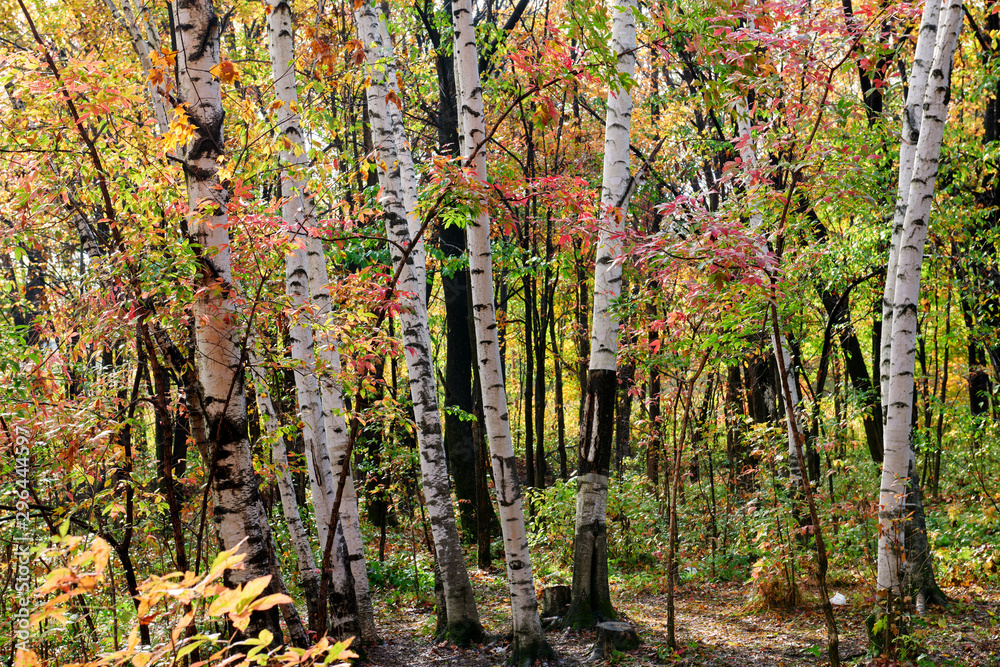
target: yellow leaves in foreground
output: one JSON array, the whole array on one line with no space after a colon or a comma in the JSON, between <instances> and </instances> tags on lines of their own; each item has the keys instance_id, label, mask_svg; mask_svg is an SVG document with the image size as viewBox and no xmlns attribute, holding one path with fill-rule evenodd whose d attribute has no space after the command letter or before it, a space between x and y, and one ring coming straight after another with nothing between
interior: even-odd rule
<instances>
[{"instance_id":1,"label":"yellow leaves in foreground","mask_svg":"<svg viewBox=\"0 0 1000 667\"><path fill-rule=\"evenodd\" d=\"M208 573L201 577L192 572L154 576L139 586L137 619L123 648L74 667L147 667L172 665L201 648L215 651L194 666L243 667L270 665L277 667L294 667L318 664L346 667L346 661L358 656L349 650L351 640L334 643L323 637L307 650L277 644L271 632L264 630L257 636L232 645L219 637L189 632L200 610L210 617L226 616L239 631L246 632L253 613L293 601L285 594L263 595L272 582L269 575L251 580L229 589L219 581L226 571L242 569L244 554L236 553L242 543L231 550L221 552L210 566ZM66 626L69 622L67 604L72 597L92 592L104 581L111 552L111 546L98 536L87 549L83 537L69 536L62 539L56 548L48 550L64 562L64 566L54 569L35 592L36 596L59 593L31 616L32 624L38 624L45 620ZM154 618L178 618L167 640L150 646L140 645L139 625L150 625ZM32 650L19 649L15 657L16 667L35 667L41 663Z\"/></svg>"},{"instance_id":2,"label":"yellow leaves in foreground","mask_svg":"<svg viewBox=\"0 0 1000 667\"><path fill-rule=\"evenodd\" d=\"M197 128L190 120L185 103L177 106L173 110L173 116L170 121L170 126L168 130L161 139L163 146L166 151L173 151L188 145L188 144L195 136L197 132Z\"/></svg>"},{"instance_id":3,"label":"yellow leaves in foreground","mask_svg":"<svg viewBox=\"0 0 1000 667\"><path fill-rule=\"evenodd\" d=\"M254 580L233 589L225 589L211 604L207 613L211 616L220 616L226 613L235 627L241 631L245 630L249 623L251 614L255 611L261 611L269 609L278 604L286 604L293 601L285 594L273 594L258 598L269 586L271 579L271 574Z\"/></svg>"},{"instance_id":4,"label":"yellow leaves in foreground","mask_svg":"<svg viewBox=\"0 0 1000 667\"><path fill-rule=\"evenodd\" d=\"M99 537L94 540L92 548L75 554L64 567L54 568L47 577L45 582L35 592L35 596L43 596L58 592L60 593L45 603L40 611L32 615L32 623L47 617L60 621L67 621L65 605L72 597L92 592L103 579L111 551L110 545ZM83 542L84 538L77 536L67 536L63 541L70 553L77 550ZM93 571L87 571L85 567L93 563Z\"/></svg>"}]
</instances>

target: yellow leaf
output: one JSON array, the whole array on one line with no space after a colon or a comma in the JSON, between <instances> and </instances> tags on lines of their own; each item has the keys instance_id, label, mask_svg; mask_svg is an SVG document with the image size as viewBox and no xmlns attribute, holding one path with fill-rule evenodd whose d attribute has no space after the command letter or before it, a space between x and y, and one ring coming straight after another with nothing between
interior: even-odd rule
<instances>
[{"instance_id":1,"label":"yellow leaf","mask_svg":"<svg viewBox=\"0 0 1000 667\"><path fill-rule=\"evenodd\" d=\"M172 643L176 643L178 640L182 631L193 621L194 615L194 609L192 608L189 612L185 614L172 631L171 636Z\"/></svg>"},{"instance_id":2,"label":"yellow leaf","mask_svg":"<svg viewBox=\"0 0 1000 667\"><path fill-rule=\"evenodd\" d=\"M139 631L138 626L134 626L131 631L128 638L125 653L131 653L135 648L138 644L139 638Z\"/></svg>"},{"instance_id":3,"label":"yellow leaf","mask_svg":"<svg viewBox=\"0 0 1000 667\"><path fill-rule=\"evenodd\" d=\"M179 147L185 146L196 136L197 128L190 120L185 105L181 105L173 109L174 114L170 122L170 126L168 130L163 136L161 140L167 150L173 150Z\"/></svg>"},{"instance_id":4,"label":"yellow leaf","mask_svg":"<svg viewBox=\"0 0 1000 667\"><path fill-rule=\"evenodd\" d=\"M244 605L256 599L267 587L272 579L271 575L265 575L249 582L244 585L240 597L240 603Z\"/></svg>"},{"instance_id":5,"label":"yellow leaf","mask_svg":"<svg viewBox=\"0 0 1000 667\"><path fill-rule=\"evenodd\" d=\"M179 51L173 51L167 50L165 51L153 51L150 53L150 57L155 67L161 68L174 66L176 62L176 56Z\"/></svg>"},{"instance_id":6,"label":"yellow leaf","mask_svg":"<svg viewBox=\"0 0 1000 667\"><path fill-rule=\"evenodd\" d=\"M205 580L206 583L219 577L227 569L242 569L236 566L241 564L245 556L243 553L236 553L242 544L242 542L231 550L220 552L212 564L208 575Z\"/></svg>"},{"instance_id":7,"label":"yellow leaf","mask_svg":"<svg viewBox=\"0 0 1000 667\"><path fill-rule=\"evenodd\" d=\"M357 654L352 651L348 650L354 638L350 637L345 640L338 642L331 647L330 653L333 657L333 660L346 660L359 657Z\"/></svg>"},{"instance_id":8,"label":"yellow leaf","mask_svg":"<svg viewBox=\"0 0 1000 667\"><path fill-rule=\"evenodd\" d=\"M276 605L292 603L292 599L288 596L280 593L276 593L264 597L254 602L252 606L255 611L262 610L266 610Z\"/></svg>"},{"instance_id":9,"label":"yellow leaf","mask_svg":"<svg viewBox=\"0 0 1000 667\"><path fill-rule=\"evenodd\" d=\"M240 76L240 72L235 63L227 60L221 62L210 70L211 73L224 83L229 84L233 84Z\"/></svg>"},{"instance_id":10,"label":"yellow leaf","mask_svg":"<svg viewBox=\"0 0 1000 667\"><path fill-rule=\"evenodd\" d=\"M218 596L210 605L208 612L209 616L217 616L235 609L239 603L242 592L239 588L234 589L227 589Z\"/></svg>"}]
</instances>

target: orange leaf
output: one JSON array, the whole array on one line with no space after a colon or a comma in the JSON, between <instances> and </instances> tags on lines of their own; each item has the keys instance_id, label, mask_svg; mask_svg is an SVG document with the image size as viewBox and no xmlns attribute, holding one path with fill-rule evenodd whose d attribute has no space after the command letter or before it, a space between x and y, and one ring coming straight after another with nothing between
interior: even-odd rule
<instances>
[{"instance_id":1,"label":"orange leaf","mask_svg":"<svg viewBox=\"0 0 1000 667\"><path fill-rule=\"evenodd\" d=\"M240 76L240 72L235 63L227 60L221 62L209 71L225 84L233 84Z\"/></svg>"}]
</instances>

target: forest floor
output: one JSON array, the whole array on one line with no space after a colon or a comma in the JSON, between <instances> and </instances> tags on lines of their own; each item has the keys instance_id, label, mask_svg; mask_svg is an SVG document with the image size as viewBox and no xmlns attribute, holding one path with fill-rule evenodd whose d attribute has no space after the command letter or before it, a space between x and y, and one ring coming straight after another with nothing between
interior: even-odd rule
<instances>
[{"instance_id":1,"label":"forest floor","mask_svg":"<svg viewBox=\"0 0 1000 667\"><path fill-rule=\"evenodd\" d=\"M666 596L661 594L638 594L612 584L612 596L624 619L635 625L643 642L639 649L596 664L637 665L675 665L717 667L794 667L830 664L826 657L826 631L815 593L803 606L791 611L747 610L747 587L734 583L713 584L692 582L679 587L675 596L679 653L672 656L666 642ZM973 586L945 588L953 603L946 612L935 609L913 623L923 651L912 657L918 667L1000 667L1000 591ZM494 636L483 645L467 649L432 641L433 610L429 602L414 606L411 592L408 598L382 596L376 616L384 643L367 651L370 667L434 666L491 667L505 664L509 638ZM830 591L844 593L849 604L835 608L840 634L840 654L845 665L876 666L865 654L865 619L873 605L866 590L841 588ZM504 590L503 572L471 570L483 620L489 631L510 627L510 614ZM547 636L564 666L586 665L593 646L593 632L570 633L549 630Z\"/></svg>"}]
</instances>

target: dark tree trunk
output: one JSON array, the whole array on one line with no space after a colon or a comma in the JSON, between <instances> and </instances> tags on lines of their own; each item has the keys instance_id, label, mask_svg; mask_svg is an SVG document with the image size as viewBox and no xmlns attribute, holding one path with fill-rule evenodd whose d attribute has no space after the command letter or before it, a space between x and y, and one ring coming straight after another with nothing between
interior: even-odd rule
<instances>
[{"instance_id":1,"label":"dark tree trunk","mask_svg":"<svg viewBox=\"0 0 1000 667\"><path fill-rule=\"evenodd\" d=\"M587 384L590 353L590 338L589 334L591 309L589 303L589 296L591 289L588 285L588 269L583 252L578 242L574 240L574 248L579 254L575 263L577 289L576 312L576 333L575 338L577 350L577 378L580 389L579 420L582 425L585 412L585 398L588 393Z\"/></svg>"},{"instance_id":2,"label":"dark tree trunk","mask_svg":"<svg viewBox=\"0 0 1000 667\"><path fill-rule=\"evenodd\" d=\"M617 616L611 601L608 574L606 507L596 507L583 524L576 527L571 605L566 617L567 627L589 627L604 620L616 620ZM588 377L585 414L581 429L577 476L580 484L587 483L607 485L613 451L614 421L614 410L617 386L617 373L613 370L591 370Z\"/></svg>"},{"instance_id":3,"label":"dark tree trunk","mask_svg":"<svg viewBox=\"0 0 1000 667\"><path fill-rule=\"evenodd\" d=\"M700 481L700 466L698 445L702 440L706 426L709 420L709 412L715 401L714 392L716 373L709 374L691 437L690 444L692 455L690 466L691 479L695 482Z\"/></svg>"},{"instance_id":4,"label":"dark tree trunk","mask_svg":"<svg viewBox=\"0 0 1000 667\"><path fill-rule=\"evenodd\" d=\"M536 282L532 276L526 275L522 280L522 284L524 296L524 336L525 348L523 386L523 410L525 437L525 456L526 476L525 485L529 487L537 486L535 460L533 407L533 367L534 351L533 320L534 301Z\"/></svg>"},{"instance_id":5,"label":"dark tree trunk","mask_svg":"<svg viewBox=\"0 0 1000 667\"><path fill-rule=\"evenodd\" d=\"M659 453L662 447L660 394L661 390L659 369L654 364L650 366L647 397L650 434L646 452L646 475L653 489L659 489ZM651 343L658 339L658 334L650 329L648 333L648 338Z\"/></svg>"},{"instance_id":6,"label":"dark tree trunk","mask_svg":"<svg viewBox=\"0 0 1000 667\"><path fill-rule=\"evenodd\" d=\"M862 416L866 438L871 458L876 463L881 463L883 456L883 422L881 404L878 388L873 383L864 360L864 356L851 320L849 300L826 288L820 293L827 314L831 321L831 326L837 333L845 364L845 369L852 386L864 403L866 410Z\"/></svg>"},{"instance_id":7,"label":"dark tree trunk","mask_svg":"<svg viewBox=\"0 0 1000 667\"><path fill-rule=\"evenodd\" d=\"M560 476L563 481L569 480L567 454L565 443L565 417L562 370L562 348L556 332L556 322L553 299L552 309L549 320L550 335L553 352L553 360L555 376L555 407L557 423L557 446L560 470Z\"/></svg>"},{"instance_id":8,"label":"dark tree trunk","mask_svg":"<svg viewBox=\"0 0 1000 667\"><path fill-rule=\"evenodd\" d=\"M969 398L970 411L976 423L981 422L989 412L989 405L991 384L989 375L986 369L986 351L979 341L980 332L977 326L980 321L980 306L976 288L975 267L971 271L966 268L962 259L958 259L955 268L960 282L966 285L972 284L973 288L960 290L960 299L961 309L968 333L967 347ZM982 430L980 425L973 431L972 450L978 449L978 432ZM963 257L966 253L954 243L951 251L955 257Z\"/></svg>"},{"instance_id":9,"label":"dark tree trunk","mask_svg":"<svg viewBox=\"0 0 1000 667\"><path fill-rule=\"evenodd\" d=\"M36 346L40 342L42 325L40 318L44 305L45 279L45 265L43 252L39 246L27 246L25 250L28 261L27 274L25 285L25 296L28 308L22 313L22 323L26 328L26 341L29 346ZM16 316L20 309L15 309Z\"/></svg>"},{"instance_id":10,"label":"dark tree trunk","mask_svg":"<svg viewBox=\"0 0 1000 667\"><path fill-rule=\"evenodd\" d=\"M494 516L487 476L490 468L490 454L485 435L485 421L478 364L475 368L474 385L475 404L474 405L475 419L472 423L472 431L475 448L475 469L477 508L476 519L477 566L484 570L490 568L492 563L491 542Z\"/></svg>"},{"instance_id":11,"label":"dark tree trunk","mask_svg":"<svg viewBox=\"0 0 1000 667\"><path fill-rule=\"evenodd\" d=\"M444 420L444 444L455 492L459 502L459 517L464 541L472 541L476 533L476 517L477 509L476 476L467 473L476 469L476 452L472 429L467 419L474 411L472 384L473 368L470 299L468 287L468 270L463 268L450 275L442 272L442 283L445 301L446 337L446 357L444 387L446 410ZM454 226L440 228L439 236L442 250L446 257L460 258L465 252L464 230ZM456 409L465 414L455 413Z\"/></svg>"},{"instance_id":12,"label":"dark tree trunk","mask_svg":"<svg viewBox=\"0 0 1000 667\"><path fill-rule=\"evenodd\" d=\"M733 363L727 366L727 373L725 393L726 449L729 472L729 485L734 488L749 488L753 486L753 472L756 466L755 462L747 459L750 453L744 437L743 420L747 413L743 397L742 375L739 363Z\"/></svg>"},{"instance_id":13,"label":"dark tree trunk","mask_svg":"<svg viewBox=\"0 0 1000 667\"><path fill-rule=\"evenodd\" d=\"M534 424L536 446L535 455L535 477L537 486L544 488L546 484L547 466L545 454L546 369L546 340L548 325L549 301L549 286L551 279L550 269L546 268L543 279L542 289L533 309L535 320L534 325L535 341L534 345L535 357Z\"/></svg>"},{"instance_id":14,"label":"dark tree trunk","mask_svg":"<svg viewBox=\"0 0 1000 667\"><path fill-rule=\"evenodd\" d=\"M635 382L635 362L630 359L618 370L618 377L619 383L616 410L615 437L615 467L620 477L622 471L624 458L631 456L631 429L632 393Z\"/></svg>"}]
</instances>

